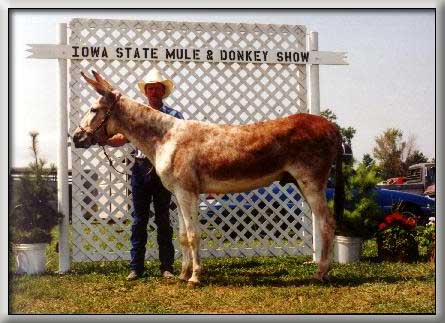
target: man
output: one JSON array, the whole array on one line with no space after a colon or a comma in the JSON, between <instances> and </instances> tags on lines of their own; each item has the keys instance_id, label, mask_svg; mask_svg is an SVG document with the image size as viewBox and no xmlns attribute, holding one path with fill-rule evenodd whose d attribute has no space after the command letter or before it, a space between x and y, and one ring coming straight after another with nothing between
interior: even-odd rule
<instances>
[{"instance_id":1,"label":"man","mask_svg":"<svg viewBox=\"0 0 445 323\"><path fill-rule=\"evenodd\" d=\"M159 178L148 159L140 150L136 150L135 163L132 169L131 181L132 191L132 197L134 209L132 214L133 220L131 231L131 251L130 272L126 280L136 280L143 274L147 239L147 227L149 216L149 211L150 203L153 202L155 214L155 222L157 226L157 239L159 250L160 269L164 278L173 278L174 247L172 242L173 230L170 223L169 214L169 209L171 198L171 193L164 188ZM142 93L147 97L150 107L183 120L183 117L181 113L163 104L163 100L173 91L173 81L163 78L157 69L153 69L143 81L138 82L138 86ZM124 135L117 134L108 140L107 144L115 147L120 146L128 142Z\"/></svg>"}]
</instances>

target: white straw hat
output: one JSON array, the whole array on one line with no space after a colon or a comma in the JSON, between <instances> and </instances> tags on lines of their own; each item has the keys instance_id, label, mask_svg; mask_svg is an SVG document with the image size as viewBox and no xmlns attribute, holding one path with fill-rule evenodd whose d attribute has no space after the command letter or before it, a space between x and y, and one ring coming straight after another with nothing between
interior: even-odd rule
<instances>
[{"instance_id":1,"label":"white straw hat","mask_svg":"<svg viewBox=\"0 0 445 323\"><path fill-rule=\"evenodd\" d=\"M170 95L173 90L174 86L172 81L161 76L160 72L156 69L152 69L143 80L137 83L140 90L145 96L145 86L146 84L159 83L163 84L165 87L165 93L163 97L164 98Z\"/></svg>"}]
</instances>

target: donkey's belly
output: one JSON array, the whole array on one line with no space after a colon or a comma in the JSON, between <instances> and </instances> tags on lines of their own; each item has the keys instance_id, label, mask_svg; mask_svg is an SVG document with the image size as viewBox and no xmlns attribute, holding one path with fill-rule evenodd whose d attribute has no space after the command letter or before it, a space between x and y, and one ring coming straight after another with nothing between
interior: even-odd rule
<instances>
[{"instance_id":1,"label":"donkey's belly","mask_svg":"<svg viewBox=\"0 0 445 323\"><path fill-rule=\"evenodd\" d=\"M201 188L201 193L213 193L217 194L222 193L233 193L249 191L260 187L267 186L274 181L279 180L282 176L283 171L279 170L281 171L257 178L241 179L234 178L229 180L219 180L208 178L202 183Z\"/></svg>"}]
</instances>

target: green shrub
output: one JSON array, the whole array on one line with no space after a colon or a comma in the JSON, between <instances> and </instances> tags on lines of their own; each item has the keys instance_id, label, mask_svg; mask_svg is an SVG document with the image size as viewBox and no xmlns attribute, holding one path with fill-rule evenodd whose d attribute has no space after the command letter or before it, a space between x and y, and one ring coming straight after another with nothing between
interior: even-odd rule
<instances>
[{"instance_id":1,"label":"green shrub","mask_svg":"<svg viewBox=\"0 0 445 323\"><path fill-rule=\"evenodd\" d=\"M435 218L431 218L429 223L428 223L424 226L418 226L417 229L417 234L416 239L420 248L426 252L427 256L431 256L433 251L435 248L435 228L436 230L435 222Z\"/></svg>"},{"instance_id":2,"label":"green shrub","mask_svg":"<svg viewBox=\"0 0 445 323\"><path fill-rule=\"evenodd\" d=\"M376 200L375 195L372 191L380 180L377 176L375 166L365 166L362 162L355 170L348 166L344 166L344 175L346 179L345 184L345 203L344 214L342 218L337 218L336 235L349 236L367 238L372 238L377 229L377 222L380 215L380 210ZM333 210L333 201L329 201L329 207Z\"/></svg>"},{"instance_id":3,"label":"green shrub","mask_svg":"<svg viewBox=\"0 0 445 323\"><path fill-rule=\"evenodd\" d=\"M54 166L50 168L45 168L46 162L38 157L37 140L38 132L30 133L32 144L31 149L33 153L34 161L29 164L29 172L25 173L21 178L16 191L13 195L13 201L14 205L9 215L10 233L12 243L49 243L51 240L51 231L58 223L62 216L57 210L57 204L55 200L55 188L51 187L49 180L49 176L54 173Z\"/></svg>"}]
</instances>

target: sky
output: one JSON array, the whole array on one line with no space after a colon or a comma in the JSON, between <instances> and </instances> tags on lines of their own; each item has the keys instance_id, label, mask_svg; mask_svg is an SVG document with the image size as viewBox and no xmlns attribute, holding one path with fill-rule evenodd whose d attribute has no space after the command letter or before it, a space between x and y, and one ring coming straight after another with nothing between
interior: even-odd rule
<instances>
[{"instance_id":1,"label":"sky","mask_svg":"<svg viewBox=\"0 0 445 323\"><path fill-rule=\"evenodd\" d=\"M147 10L129 11L56 11L17 11L12 15L10 34L11 45L10 68L12 86L10 101L10 163L12 167L25 166L31 161L29 131L39 131L41 157L55 163L57 159L57 88L57 60L27 59L26 44L57 44L57 24L75 18L99 18L186 21L306 25L308 29L319 33L319 51L347 52L349 65L320 65L320 96L321 110L329 108L337 115L339 124L344 127L354 127L357 131L352 143L355 158L360 160L365 153L372 153L376 138L389 128L396 128L402 131L405 139L415 136L416 148L430 158L435 157L435 21L434 10L401 10L260 10L256 11L242 10L212 11L208 10L162 11Z\"/></svg>"}]
</instances>

